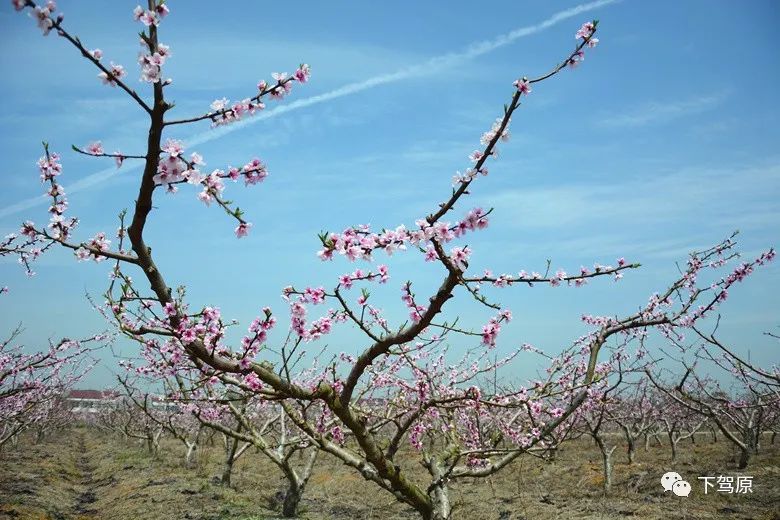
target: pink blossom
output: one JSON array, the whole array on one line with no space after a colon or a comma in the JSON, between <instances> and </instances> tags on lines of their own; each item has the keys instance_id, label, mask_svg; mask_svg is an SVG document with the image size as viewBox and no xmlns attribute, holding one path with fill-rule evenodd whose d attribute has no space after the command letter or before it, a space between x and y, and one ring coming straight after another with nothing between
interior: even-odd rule
<instances>
[{"instance_id":1,"label":"pink blossom","mask_svg":"<svg viewBox=\"0 0 780 520\"><path fill-rule=\"evenodd\" d=\"M270 93L271 97L277 99L281 99L284 95L290 91L291 87L290 83L285 81L287 78L287 73L278 73L274 72L272 75L273 79L277 82L277 86L273 87Z\"/></svg>"},{"instance_id":2,"label":"pink blossom","mask_svg":"<svg viewBox=\"0 0 780 520\"><path fill-rule=\"evenodd\" d=\"M177 311L175 303L171 302L167 302L164 306L163 310L166 316L168 317L172 317L176 315Z\"/></svg>"},{"instance_id":3,"label":"pink blossom","mask_svg":"<svg viewBox=\"0 0 780 520\"><path fill-rule=\"evenodd\" d=\"M161 78L161 71L159 67L155 66L143 66L140 80L145 82L152 83L156 83L160 82Z\"/></svg>"},{"instance_id":4,"label":"pink blossom","mask_svg":"<svg viewBox=\"0 0 780 520\"><path fill-rule=\"evenodd\" d=\"M479 150L476 150L469 155L469 159L474 162L478 162L484 156L483 152Z\"/></svg>"},{"instance_id":5,"label":"pink blossom","mask_svg":"<svg viewBox=\"0 0 780 520\"><path fill-rule=\"evenodd\" d=\"M138 19L141 23L150 28L152 25L156 26L160 24L160 20L158 19L156 14L151 11L144 11ZM134 16L136 11L133 11Z\"/></svg>"},{"instance_id":6,"label":"pink blossom","mask_svg":"<svg viewBox=\"0 0 780 520\"><path fill-rule=\"evenodd\" d=\"M499 139L505 142L509 140L510 135L509 131L506 126L499 136L498 133L501 127L502 121L503 123L503 118L497 118L494 122L490 130L482 135L480 140L481 144L486 146L498 136Z\"/></svg>"},{"instance_id":7,"label":"pink blossom","mask_svg":"<svg viewBox=\"0 0 780 520\"><path fill-rule=\"evenodd\" d=\"M104 153L101 142L99 141L95 141L97 142L90 143L87 147L87 151L91 154L95 155L99 155L104 154Z\"/></svg>"},{"instance_id":8,"label":"pink blossom","mask_svg":"<svg viewBox=\"0 0 780 520\"><path fill-rule=\"evenodd\" d=\"M172 139L168 139L161 150L167 153L173 157L179 157L183 152L183 145L181 141L176 140Z\"/></svg>"},{"instance_id":9,"label":"pink blossom","mask_svg":"<svg viewBox=\"0 0 780 520\"><path fill-rule=\"evenodd\" d=\"M155 8L155 12L160 19L161 19L168 15L170 11L169 10L166 3L162 2L164 3L159 3Z\"/></svg>"},{"instance_id":10,"label":"pink blossom","mask_svg":"<svg viewBox=\"0 0 780 520\"><path fill-rule=\"evenodd\" d=\"M342 430L339 426L334 426L331 430L331 436L333 440L336 444L343 445L344 443L344 434Z\"/></svg>"},{"instance_id":11,"label":"pink blossom","mask_svg":"<svg viewBox=\"0 0 780 520\"><path fill-rule=\"evenodd\" d=\"M497 337L501 329L501 328L498 322L495 318L492 318L489 323L483 326L482 333L482 343L489 346L495 346Z\"/></svg>"},{"instance_id":12,"label":"pink blossom","mask_svg":"<svg viewBox=\"0 0 780 520\"><path fill-rule=\"evenodd\" d=\"M21 234L30 238L35 238L38 232L35 230L34 223L30 221L25 221L20 231Z\"/></svg>"},{"instance_id":13,"label":"pink blossom","mask_svg":"<svg viewBox=\"0 0 780 520\"><path fill-rule=\"evenodd\" d=\"M377 269L380 275L380 282L378 283L385 283L388 281L389 277L388 269L386 265L378 265Z\"/></svg>"},{"instance_id":14,"label":"pink blossom","mask_svg":"<svg viewBox=\"0 0 780 520\"><path fill-rule=\"evenodd\" d=\"M123 66L114 64L112 61L110 64L109 73L101 72L98 76L101 80L103 84L107 84L113 87L117 86L116 85L116 80L120 79L125 76L126 73Z\"/></svg>"},{"instance_id":15,"label":"pink blossom","mask_svg":"<svg viewBox=\"0 0 780 520\"><path fill-rule=\"evenodd\" d=\"M569 67L573 68L577 66L578 64L584 60L584 53L582 50L578 50L580 51L575 52L569 59L568 63Z\"/></svg>"},{"instance_id":16,"label":"pink blossom","mask_svg":"<svg viewBox=\"0 0 780 520\"><path fill-rule=\"evenodd\" d=\"M188 328L183 331L180 338L183 343L188 344L194 342L197 338L197 334L194 328Z\"/></svg>"},{"instance_id":17,"label":"pink blossom","mask_svg":"<svg viewBox=\"0 0 780 520\"><path fill-rule=\"evenodd\" d=\"M323 287L313 288L307 287L304 292L303 298L305 302L309 302L315 305L319 304L324 303L325 299L325 291Z\"/></svg>"},{"instance_id":18,"label":"pink blossom","mask_svg":"<svg viewBox=\"0 0 780 520\"><path fill-rule=\"evenodd\" d=\"M33 11L34 15L38 22L38 27L42 30L44 35L48 35L54 23L50 16L53 9L49 9L49 3L47 6L43 8L35 6ZM50 4L53 6L53 2Z\"/></svg>"},{"instance_id":19,"label":"pink blossom","mask_svg":"<svg viewBox=\"0 0 780 520\"><path fill-rule=\"evenodd\" d=\"M228 105L229 101L228 99L223 97L224 98L214 100L211 104L210 107L212 110L217 111L223 110Z\"/></svg>"},{"instance_id":20,"label":"pink blossom","mask_svg":"<svg viewBox=\"0 0 780 520\"><path fill-rule=\"evenodd\" d=\"M550 411L550 415L555 418L558 418L562 416L564 412L565 411L561 408L555 407L557 408L552 408Z\"/></svg>"},{"instance_id":21,"label":"pink blossom","mask_svg":"<svg viewBox=\"0 0 780 520\"><path fill-rule=\"evenodd\" d=\"M467 246L462 248L458 247L452 249L450 253L450 258L453 263L456 267L462 271L466 269L468 260L471 254L471 249Z\"/></svg>"},{"instance_id":22,"label":"pink blossom","mask_svg":"<svg viewBox=\"0 0 780 520\"><path fill-rule=\"evenodd\" d=\"M311 329L304 334L304 338L310 341L319 338L323 335L330 333L332 329L332 321L329 316L325 316L315 321L312 324Z\"/></svg>"},{"instance_id":23,"label":"pink blossom","mask_svg":"<svg viewBox=\"0 0 780 520\"><path fill-rule=\"evenodd\" d=\"M575 39L585 39L591 36L595 30L595 24L592 22L584 22L575 35Z\"/></svg>"},{"instance_id":24,"label":"pink blossom","mask_svg":"<svg viewBox=\"0 0 780 520\"><path fill-rule=\"evenodd\" d=\"M193 152L190 158L190 162L194 165L205 165L205 163L201 155L195 152Z\"/></svg>"},{"instance_id":25,"label":"pink blossom","mask_svg":"<svg viewBox=\"0 0 780 520\"><path fill-rule=\"evenodd\" d=\"M175 155L171 155L160 160L158 164L157 173L153 178L156 183L169 186L172 183L179 182L185 179L185 172L187 172L187 165ZM175 141L173 146L170 141L166 144L166 148L170 148L172 151L176 151L175 144L179 144Z\"/></svg>"},{"instance_id":26,"label":"pink blossom","mask_svg":"<svg viewBox=\"0 0 780 520\"><path fill-rule=\"evenodd\" d=\"M265 165L259 158L255 158L245 165L240 173L245 177L245 186L254 185L263 181L268 175L268 173Z\"/></svg>"},{"instance_id":27,"label":"pink blossom","mask_svg":"<svg viewBox=\"0 0 780 520\"><path fill-rule=\"evenodd\" d=\"M532 91L531 84L527 78L523 78L516 80L513 84L521 94L529 95Z\"/></svg>"},{"instance_id":28,"label":"pink blossom","mask_svg":"<svg viewBox=\"0 0 780 520\"><path fill-rule=\"evenodd\" d=\"M239 367L243 370L247 370L251 367L252 361L251 359L247 357L243 357L239 362Z\"/></svg>"},{"instance_id":29,"label":"pink blossom","mask_svg":"<svg viewBox=\"0 0 780 520\"><path fill-rule=\"evenodd\" d=\"M254 372L250 372L244 376L243 381L251 390L256 391L260 390L262 387L262 383L258 377Z\"/></svg>"},{"instance_id":30,"label":"pink blossom","mask_svg":"<svg viewBox=\"0 0 780 520\"><path fill-rule=\"evenodd\" d=\"M106 257L99 254L97 251L105 252L109 251L110 241L106 239L106 233L100 232L87 243L90 248L95 261L99 262L106 259Z\"/></svg>"},{"instance_id":31,"label":"pink blossom","mask_svg":"<svg viewBox=\"0 0 780 520\"><path fill-rule=\"evenodd\" d=\"M235 229L234 231L236 235L237 238L241 238L248 235L249 230L253 224L249 223L241 222Z\"/></svg>"},{"instance_id":32,"label":"pink blossom","mask_svg":"<svg viewBox=\"0 0 780 520\"><path fill-rule=\"evenodd\" d=\"M344 274L339 277L339 283L342 287L346 289L350 289L351 288L353 284L352 277L348 274Z\"/></svg>"},{"instance_id":33,"label":"pink blossom","mask_svg":"<svg viewBox=\"0 0 780 520\"><path fill-rule=\"evenodd\" d=\"M294 74L295 79L299 82L303 83L307 82L310 76L310 68L308 64L301 64Z\"/></svg>"},{"instance_id":34,"label":"pink blossom","mask_svg":"<svg viewBox=\"0 0 780 520\"><path fill-rule=\"evenodd\" d=\"M156 54L163 60L159 64L163 64L166 59L171 56L170 47L161 43L157 44L157 50Z\"/></svg>"},{"instance_id":35,"label":"pink blossom","mask_svg":"<svg viewBox=\"0 0 780 520\"><path fill-rule=\"evenodd\" d=\"M80 247L74 251L74 254L79 262L85 261L89 259L91 255L91 254L87 249L83 247Z\"/></svg>"}]
</instances>

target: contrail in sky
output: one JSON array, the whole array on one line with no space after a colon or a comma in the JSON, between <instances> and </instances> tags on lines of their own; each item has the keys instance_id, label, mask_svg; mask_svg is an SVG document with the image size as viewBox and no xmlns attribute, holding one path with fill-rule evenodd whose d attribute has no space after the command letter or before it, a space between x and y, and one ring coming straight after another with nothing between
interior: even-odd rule
<instances>
[{"instance_id":1,"label":"contrail in sky","mask_svg":"<svg viewBox=\"0 0 780 520\"><path fill-rule=\"evenodd\" d=\"M294 101L271 109L229 125L203 132L187 140L187 146L195 146L215 140L245 127L289 112L353 94L378 86L396 82L413 77L426 75L443 68L478 57L510 44L521 38L540 32L579 14L622 1L620 0L597 0L570 8L556 13L538 24L519 28L490 40L473 43L463 50L433 57L424 62L401 69L395 72L380 75L358 82L351 83L322 94ZM109 167L87 176L67 186L67 192L71 194L90 187L115 175L116 167ZM17 202L0 210L0 219L41 204L48 203L49 197L42 195ZM141 168L142 162L134 162L123 166L123 170L135 170Z\"/></svg>"}]
</instances>

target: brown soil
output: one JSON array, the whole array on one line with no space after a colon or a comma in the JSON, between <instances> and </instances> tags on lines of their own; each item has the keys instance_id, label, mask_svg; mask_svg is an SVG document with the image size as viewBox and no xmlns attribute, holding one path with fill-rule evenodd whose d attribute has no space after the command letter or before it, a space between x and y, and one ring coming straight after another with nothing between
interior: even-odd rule
<instances>
[{"instance_id":1,"label":"brown soil","mask_svg":"<svg viewBox=\"0 0 780 520\"><path fill-rule=\"evenodd\" d=\"M260 454L250 450L235 464L232 489L218 485L223 449L218 439L203 448L196 469L186 469L184 463L184 446L165 440L159 455L153 458L135 441L125 441L87 428L76 428L49 438L37 445L29 438L20 439L18 447L6 446L0 457L0 520L14 519L57 520L258 520L279 518L279 491L284 488L281 473ZM616 450L612 494L603 497L600 457L590 442L580 441L566 446L551 464L527 456L491 479L460 482L451 492L455 519L482 520L594 519L611 520L632 518L655 520L742 519L780 520L780 445L765 445L746 471L737 471L731 448L722 440L714 445L703 435L695 445L687 442L681 448L679 460L672 465L666 446L651 446L649 453L640 448L634 465L625 464L625 454ZM312 520L359 519L416 519L414 512L337 461L322 454L302 501L301 518ZM713 492L703 495L703 485L696 476L753 476L753 493L737 495ZM690 482L694 491L686 499L662 492L659 476L674 469ZM414 474L416 464L403 464Z\"/></svg>"}]
</instances>

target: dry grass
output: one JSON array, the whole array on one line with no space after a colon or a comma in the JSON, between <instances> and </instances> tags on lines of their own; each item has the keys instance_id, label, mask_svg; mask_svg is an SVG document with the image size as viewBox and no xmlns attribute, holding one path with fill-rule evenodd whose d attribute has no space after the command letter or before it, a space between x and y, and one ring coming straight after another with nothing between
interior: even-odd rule
<instances>
[{"instance_id":1,"label":"dry grass","mask_svg":"<svg viewBox=\"0 0 780 520\"><path fill-rule=\"evenodd\" d=\"M167 440L157 459L146 454L142 446L79 427L35 446L29 439L21 439L19 450L8 449L0 455L0 519L135 520L261 520L278 518L276 497L284 485L279 471L259 454L250 451L235 465L232 489L217 485L223 450L219 444L204 447L197 468L187 470L183 463L183 446ZM455 518L515 520L556 519L749 519L780 520L780 446L766 445L745 473L737 472L728 446L722 441L714 445L702 438L696 445L686 444L677 463L670 464L668 448L654 445L647 453L639 449L636 463L628 466L622 453L616 452L613 494L603 497L600 457L591 444L583 441L566 446L553 464L523 457L501 474L488 480L460 482L452 491ZM302 518L313 520L358 519L415 519L415 513L357 475L354 471L323 454L302 503ZM754 493L746 495L703 494L697 475L753 475ZM693 494L686 499L663 493L658 480L668 470L678 471L693 484ZM412 474L420 469L406 463Z\"/></svg>"}]
</instances>

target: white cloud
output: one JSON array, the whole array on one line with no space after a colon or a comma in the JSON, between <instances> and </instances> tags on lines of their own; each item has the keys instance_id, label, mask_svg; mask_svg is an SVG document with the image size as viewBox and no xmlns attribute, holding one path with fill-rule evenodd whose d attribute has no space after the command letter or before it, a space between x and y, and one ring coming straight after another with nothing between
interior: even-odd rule
<instances>
[{"instance_id":1,"label":"white cloud","mask_svg":"<svg viewBox=\"0 0 780 520\"><path fill-rule=\"evenodd\" d=\"M597 120L597 125L606 128L616 128L635 127L668 122L678 118L711 110L722 103L727 98L726 94L722 93L684 100L665 102L656 101L645 104L634 110L623 113L605 116Z\"/></svg>"},{"instance_id":2,"label":"white cloud","mask_svg":"<svg viewBox=\"0 0 780 520\"><path fill-rule=\"evenodd\" d=\"M610 251L656 258L681 258L695 248L726 237L735 230L743 231L746 237L779 237L775 229L780 216L776 201L779 194L780 163L775 158L763 164L713 168L687 168L661 174L633 175L629 178L622 178L619 183L595 182L506 190L477 197L477 203L485 207L493 207L500 218L495 225L513 234L529 237L529 244L519 243L516 247L521 250L530 244L542 250L550 248L560 252L568 251L582 255Z\"/></svg>"},{"instance_id":3,"label":"white cloud","mask_svg":"<svg viewBox=\"0 0 780 520\"><path fill-rule=\"evenodd\" d=\"M707 216L718 221L729 221L736 216L742 222L752 221L759 225L766 223L766 216L777 215L776 206L772 206L772 193L778 190L777 180L780 176L780 164L775 162L768 165L712 168L691 168L660 174L635 175L621 178L619 183L599 183L593 182L503 191L499 193L482 195L478 200L485 206L494 206L516 211L520 214L517 225L526 228L560 228L576 224L587 224L597 220L623 221L640 218L644 223L676 221L683 217ZM765 198L767 205L761 204Z\"/></svg>"},{"instance_id":4,"label":"white cloud","mask_svg":"<svg viewBox=\"0 0 780 520\"><path fill-rule=\"evenodd\" d=\"M510 44L521 38L540 32L553 26L560 22L598 8L615 3L621 0L599 0L583 4L556 13L539 24L519 28L490 40L473 43L463 50L437 56L419 64L410 66L391 73L378 75L363 81L351 83L322 94L294 101L266 111L254 117L223 127L199 134L187 140L187 146L195 146L218 139L248 126L297 110L371 89L375 87L433 73L438 70L470 60ZM67 187L70 194L88 188L108 178L117 171L113 168L106 168L90 175ZM0 209L0 219L44 203L48 200L44 196L27 199ZM139 163L125 165L124 170L135 170L141 168Z\"/></svg>"}]
</instances>

